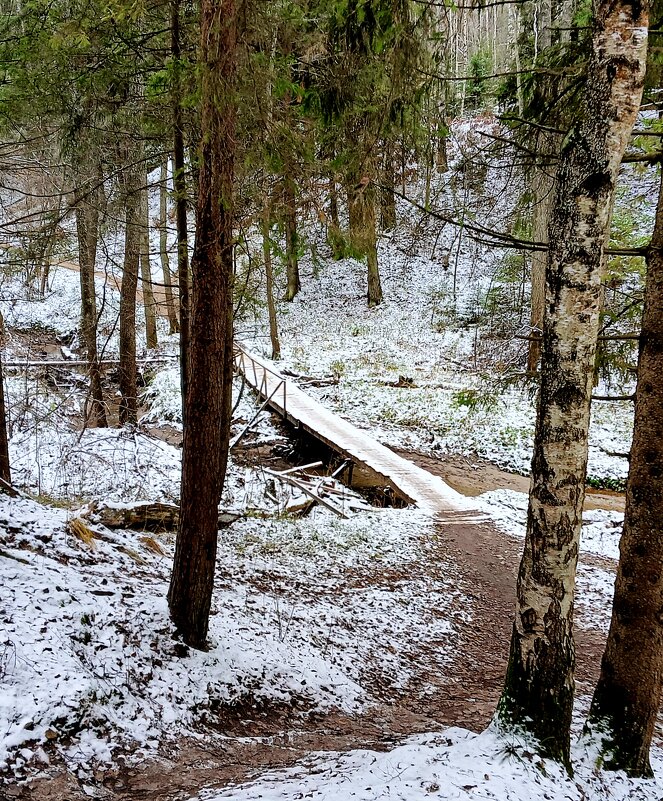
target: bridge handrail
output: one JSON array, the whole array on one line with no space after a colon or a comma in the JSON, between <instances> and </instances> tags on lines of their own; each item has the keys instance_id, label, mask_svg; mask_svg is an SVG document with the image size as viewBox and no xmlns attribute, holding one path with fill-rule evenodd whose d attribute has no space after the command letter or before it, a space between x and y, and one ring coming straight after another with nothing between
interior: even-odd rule
<instances>
[{"instance_id":1,"label":"bridge handrail","mask_svg":"<svg viewBox=\"0 0 663 801\"><path fill-rule=\"evenodd\" d=\"M238 343L234 343L234 361L236 371L241 373L250 380L250 375L247 369L247 360L253 377L253 386L258 392L270 402L274 399L277 393L282 387L282 405L283 415L286 416L286 379L277 372L266 365L256 360L243 346ZM271 376L280 383L270 391L268 386L267 375Z\"/></svg>"}]
</instances>

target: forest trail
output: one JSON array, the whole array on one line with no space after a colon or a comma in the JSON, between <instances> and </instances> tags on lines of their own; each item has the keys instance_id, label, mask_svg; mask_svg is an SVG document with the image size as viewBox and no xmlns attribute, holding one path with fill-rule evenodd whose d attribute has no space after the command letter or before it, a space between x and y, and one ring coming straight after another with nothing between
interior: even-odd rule
<instances>
[{"instance_id":1,"label":"forest trail","mask_svg":"<svg viewBox=\"0 0 663 801\"><path fill-rule=\"evenodd\" d=\"M154 297L156 314L160 317L168 319L168 307L166 301L165 287L152 280L152 290ZM95 270L95 277L119 293L121 289L121 279L111 273L97 270ZM73 272L80 273L79 263L71 260L60 260L50 264L50 269L57 268L61 268ZM144 304L144 296L141 286L141 280L139 275L136 297L138 303ZM173 292L174 300L177 304L178 294L177 285L173 285Z\"/></svg>"},{"instance_id":2,"label":"forest trail","mask_svg":"<svg viewBox=\"0 0 663 801\"><path fill-rule=\"evenodd\" d=\"M376 474L380 482L390 487L397 496L425 511L435 513L453 512L449 519L455 525L461 522L474 523L485 519L485 515L477 510L466 497L453 489L440 478L377 442L371 436L329 410L277 371L271 363L251 353L238 343L235 352L235 367L266 404L296 427L304 430L346 458Z\"/></svg>"},{"instance_id":3,"label":"forest trail","mask_svg":"<svg viewBox=\"0 0 663 801\"><path fill-rule=\"evenodd\" d=\"M448 453L438 456L400 448L395 449L397 453L414 462L424 469L442 478L448 485L461 494L470 498L499 489L512 490L528 496L530 477L502 469L493 463L476 456L467 457ZM624 513L625 505L625 493L611 490L586 487L584 510L599 509Z\"/></svg>"},{"instance_id":4,"label":"forest trail","mask_svg":"<svg viewBox=\"0 0 663 801\"><path fill-rule=\"evenodd\" d=\"M415 584L425 595L450 577L461 592L454 602L453 626L446 641L415 642L409 655L412 662L412 677L405 687L394 687L384 679L388 669L367 684L377 702L356 716L335 712L325 715L303 715L291 710L246 706L217 720L208 736L163 743L158 758L99 775L94 798L112 801L178 801L206 789L217 789L250 780L261 773L293 766L313 752L344 751L360 748L388 750L406 736L440 730L448 726L461 726L478 732L489 724L501 691L508 653L515 597L515 578L523 544L500 532L491 523L467 524L459 513L458 525L449 525L451 513L442 514L433 539L421 541L421 557L400 567L375 566L369 572L347 569L343 582L352 592L371 587L386 592L394 591L406 581ZM578 694L588 695L596 679L606 636L598 629L576 627ZM32 801L78 801L88 797L71 774L63 773L17 789L16 798ZM583 555L582 561L598 561ZM302 588L304 597L311 588ZM450 610L439 610L446 617ZM599 560L604 568L609 561Z\"/></svg>"}]
</instances>

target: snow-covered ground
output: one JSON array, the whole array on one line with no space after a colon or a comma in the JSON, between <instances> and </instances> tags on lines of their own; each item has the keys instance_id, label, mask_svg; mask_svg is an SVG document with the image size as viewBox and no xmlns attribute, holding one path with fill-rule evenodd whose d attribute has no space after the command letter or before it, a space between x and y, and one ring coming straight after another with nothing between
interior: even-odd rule
<instances>
[{"instance_id":1,"label":"snow-covered ground","mask_svg":"<svg viewBox=\"0 0 663 801\"><path fill-rule=\"evenodd\" d=\"M311 798L315 801L419 801L425 799L492 799L498 801L653 801L661 797L663 785L654 781L636 781L619 774L607 776L595 770L591 745L581 742L574 749L575 776L571 779L559 765L538 758L528 744L511 735L505 736L492 727L478 735L463 729L450 728L439 734L428 734L412 737L396 748L385 753L368 750L359 750L344 754L314 754L296 767L286 771L266 773L255 783L222 791L201 793L190 801L220 801L227 798L236 801L292 801ZM658 755L658 770L663 766Z\"/></svg>"},{"instance_id":2,"label":"snow-covered ground","mask_svg":"<svg viewBox=\"0 0 663 801\"><path fill-rule=\"evenodd\" d=\"M282 514L285 504L267 499L268 478L258 469L231 462L223 504L251 512L220 534L209 652L190 652L174 640L166 600L173 548L172 537L98 529L92 545L77 540L68 524L78 505L91 501L175 500L179 492L180 450L150 434L148 425L179 427L181 402L177 367L172 362L145 370L145 415L138 430L79 430L84 394L79 383L16 368L6 375L14 484L54 505L0 495L0 769L14 783L62 759L94 796L90 775L123 753L135 761L155 755L163 742L202 731L215 716L244 703L287 706L303 711L369 711L386 686L395 698L420 671L441 672L452 663L458 626L473 619L474 609L451 561L426 564L435 522L416 510L381 510L341 520L320 509L301 521ZM516 286L503 276L507 254L486 248L401 203L399 227L378 243L385 303L369 311L365 298L365 266L354 260L328 261L321 231L312 223L305 232L316 253L301 259L302 290L293 303L277 303L283 356L277 367L308 375L334 375L336 385L308 389L324 404L385 444L435 453L476 454L519 473L529 470L534 422L532 389L504 379L522 364L523 342L495 336L500 301ZM266 774L253 784L198 796L199 801L265 799L495 798L504 801L599 799L661 801L663 785L601 774L586 743L574 748L574 780L493 729L480 734L453 729L410 738L388 753L315 754L290 771ZM62 359L76 355L79 278L74 271L55 269L45 299L29 298L15 275L0 288L0 308L8 331L6 358L25 359L26 347L19 333L41 331L60 342ZM600 481L625 479L633 411L629 403L596 404L590 434L590 477ZM440 176L433 192L437 206L451 210L467 197L475 202L477 220L510 229L519 184L499 160L488 171L481 198ZM576 604L579 625L606 630L609 621L613 574L591 562L580 566ZM523 537L527 496L497 489L475 501L509 536ZM583 551L615 560L622 518L617 513L592 511L584 519ZM100 344L106 358L118 354L118 292L99 281ZM269 355L264 308L257 304L238 322L238 335L257 351ZM117 273L119 234L115 230L101 253L99 269ZM458 163L473 131L458 125L452 163ZM178 344L160 321L162 356L175 355ZM238 421L251 419L256 405L245 392L236 411ZM257 430L258 441L279 439L265 415ZM422 643L434 644L434 658L422 666L415 657ZM662 754L654 749L655 768L663 769ZM400 375L412 379L412 385L396 387Z\"/></svg>"},{"instance_id":3,"label":"snow-covered ground","mask_svg":"<svg viewBox=\"0 0 663 801\"><path fill-rule=\"evenodd\" d=\"M172 537L120 532L93 525L97 537L88 545L76 537L68 524L70 512L0 495L0 771L9 767L21 776L27 768L47 764L54 748L82 773L95 761L110 762L118 751L127 750L136 758L157 747L164 738L177 738L241 703L293 706L304 711L356 710L376 699L373 686L405 687L416 665L410 657L420 642L436 642L438 671L449 657L455 616L467 614L450 563L426 576L407 577L408 565L415 564L433 522L417 511L387 510L344 521L320 509L306 520L247 518L220 532L216 587L210 625L210 648L206 653L184 649L174 641L166 601L173 548ZM372 576L376 571L399 568L402 579L384 589Z\"/></svg>"}]
</instances>

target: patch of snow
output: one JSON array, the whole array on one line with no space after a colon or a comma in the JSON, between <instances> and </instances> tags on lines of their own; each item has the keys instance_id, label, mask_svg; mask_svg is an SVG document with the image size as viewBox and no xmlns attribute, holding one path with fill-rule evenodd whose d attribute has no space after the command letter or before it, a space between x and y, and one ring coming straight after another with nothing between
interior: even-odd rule
<instances>
[{"instance_id":1,"label":"patch of snow","mask_svg":"<svg viewBox=\"0 0 663 801\"><path fill-rule=\"evenodd\" d=\"M343 754L314 753L290 770L268 772L254 782L238 787L200 793L194 801L257 801L291 801L310 798L319 801L414 801L433 798L456 799L493 799L497 801L585 801L590 798L612 801L659 801L663 792L663 784L655 780L633 780L620 773L603 773L595 768L583 747L574 748L575 778L570 778L559 764L537 757L527 743L514 736L506 736L492 727L478 735L455 727L439 733L418 735L386 753L367 750L358 750ZM660 763L662 754L655 752L655 759Z\"/></svg>"},{"instance_id":2,"label":"patch of snow","mask_svg":"<svg viewBox=\"0 0 663 801\"><path fill-rule=\"evenodd\" d=\"M619 559L619 541L621 536L624 514L619 512L596 509L584 511L580 544L581 552L594 554L615 560ZM477 498L478 506L487 513L501 530L512 536L524 539L525 535L528 501L528 496L524 493L506 489L500 489L484 493Z\"/></svg>"}]
</instances>

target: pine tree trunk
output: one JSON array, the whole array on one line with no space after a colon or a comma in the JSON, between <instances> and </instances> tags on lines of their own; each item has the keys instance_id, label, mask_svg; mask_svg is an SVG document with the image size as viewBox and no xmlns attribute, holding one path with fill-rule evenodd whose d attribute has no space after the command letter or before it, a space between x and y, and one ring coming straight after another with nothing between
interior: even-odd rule
<instances>
[{"instance_id":1,"label":"pine tree trunk","mask_svg":"<svg viewBox=\"0 0 663 801\"><path fill-rule=\"evenodd\" d=\"M236 103L234 81L237 38L235 0L202 0L200 8L201 34L199 55L201 110L201 142L198 196L196 214L196 238L192 262L192 304L188 383L185 405L186 426L184 432L181 496L181 516L168 599L171 618L185 641L193 647L204 647L207 635L215 568L218 528L218 510L227 464L230 427L233 365L232 318L233 240L233 183Z\"/></svg>"},{"instance_id":2,"label":"pine tree trunk","mask_svg":"<svg viewBox=\"0 0 663 801\"><path fill-rule=\"evenodd\" d=\"M338 202L338 194L336 180L333 172L330 172L329 177L329 215L331 223L335 228L336 230L340 230L340 226Z\"/></svg>"},{"instance_id":3,"label":"pine tree trunk","mask_svg":"<svg viewBox=\"0 0 663 801\"><path fill-rule=\"evenodd\" d=\"M548 259L548 251L532 251L531 276L530 339L528 351L528 360L527 371L532 374L536 373L541 353L541 338L544 320L546 277L546 267ZM537 242L548 243L548 227L553 199L554 187L554 178L545 171L549 168L534 167L535 174L532 180L532 194L534 203L533 218L533 239Z\"/></svg>"},{"instance_id":4,"label":"pine tree trunk","mask_svg":"<svg viewBox=\"0 0 663 801\"><path fill-rule=\"evenodd\" d=\"M101 368L98 360L97 341L97 318L95 280L96 255L98 239L99 213L98 209L100 190L94 191L89 195L78 187L74 193L79 259L79 271L81 294L81 337L85 350L90 379L90 401L87 407L86 421L90 426L107 427L107 421L101 377Z\"/></svg>"},{"instance_id":5,"label":"pine tree trunk","mask_svg":"<svg viewBox=\"0 0 663 801\"><path fill-rule=\"evenodd\" d=\"M173 59L173 83L171 92L172 100L173 124L173 185L176 210L177 248L180 331L180 365L183 427L186 428L186 416L185 401L188 384L188 364L190 312L187 203L181 94L180 63L181 53L180 30L180 0L171 0L171 51Z\"/></svg>"},{"instance_id":6,"label":"pine tree trunk","mask_svg":"<svg viewBox=\"0 0 663 801\"><path fill-rule=\"evenodd\" d=\"M11 479L10 460L8 443L7 422L6 407L4 387L4 373L2 363L2 355L0 352L0 479L11 485ZM4 324L4 320L0 312L0 340L2 343L2 349L4 350L5 329Z\"/></svg>"},{"instance_id":7,"label":"pine tree trunk","mask_svg":"<svg viewBox=\"0 0 663 801\"><path fill-rule=\"evenodd\" d=\"M329 217L327 225L327 242L331 249L333 258L337 260L342 258L345 252L345 243L343 235L341 231L339 215L338 192L336 178L332 170L330 171L328 179L329 191Z\"/></svg>"},{"instance_id":8,"label":"pine tree trunk","mask_svg":"<svg viewBox=\"0 0 663 801\"><path fill-rule=\"evenodd\" d=\"M179 332L179 326L174 301L168 251L168 226L167 177L167 158L161 163L160 178L160 204L159 227L160 258L164 283L164 291L169 323L169 331L171 335Z\"/></svg>"},{"instance_id":9,"label":"pine tree trunk","mask_svg":"<svg viewBox=\"0 0 663 801\"><path fill-rule=\"evenodd\" d=\"M624 771L630 776L652 776L649 753L661 697L663 681L663 306L663 179L658 202L654 233L648 250L645 302L641 333L635 408L634 430L626 492L626 506L611 624L598 682L590 710L588 728L601 737L605 768Z\"/></svg>"},{"instance_id":10,"label":"pine tree trunk","mask_svg":"<svg viewBox=\"0 0 663 801\"><path fill-rule=\"evenodd\" d=\"M381 303L383 298L378 262L376 230L376 194L374 185L370 184L364 191L361 198L361 230L358 242L367 259L367 297L369 307L373 307Z\"/></svg>"},{"instance_id":11,"label":"pine tree trunk","mask_svg":"<svg viewBox=\"0 0 663 801\"><path fill-rule=\"evenodd\" d=\"M269 202L266 202L264 206L263 215L261 223L263 252L266 282L266 290L269 324L270 338L272 349L271 359L280 359L281 352L274 294L272 257L270 236L271 218L271 208Z\"/></svg>"},{"instance_id":12,"label":"pine tree trunk","mask_svg":"<svg viewBox=\"0 0 663 801\"><path fill-rule=\"evenodd\" d=\"M283 180L283 202L286 244L286 258L287 284L285 301L293 301L300 289L300 280L298 260L297 206L296 201L296 187L294 181L286 174Z\"/></svg>"},{"instance_id":13,"label":"pine tree trunk","mask_svg":"<svg viewBox=\"0 0 663 801\"><path fill-rule=\"evenodd\" d=\"M377 200L375 183L376 167L373 155L366 150L371 145L366 142L369 124L365 118L350 125L348 129L348 139L355 146L358 153L366 153L361 164L361 175L357 164L351 164L346 175L349 231L349 241L356 256L367 258L367 295L369 308L378 305L383 299L378 263L376 225L376 204Z\"/></svg>"},{"instance_id":14,"label":"pine tree trunk","mask_svg":"<svg viewBox=\"0 0 663 801\"><path fill-rule=\"evenodd\" d=\"M140 254L141 221L140 206L140 176L135 167L130 167L124 177L125 227L125 246L122 281L120 293L119 382L121 397L119 408L119 425L135 425L137 421L137 378L136 355L136 301Z\"/></svg>"},{"instance_id":15,"label":"pine tree trunk","mask_svg":"<svg viewBox=\"0 0 663 801\"><path fill-rule=\"evenodd\" d=\"M380 195L381 226L384 231L393 230L397 225L396 209L394 155L393 150L393 140L388 136L384 142L382 180L382 184Z\"/></svg>"},{"instance_id":16,"label":"pine tree trunk","mask_svg":"<svg viewBox=\"0 0 663 801\"><path fill-rule=\"evenodd\" d=\"M556 192L549 229L549 262L540 387L525 548L518 577L516 614L505 686L498 713L503 724L524 727L538 740L540 752L570 766L570 731L574 686L573 598L586 470L589 415L605 248L618 169L639 108L645 71L647 46L647 8L602 0L596 5L592 48L578 121L568 136L561 155Z\"/></svg>"},{"instance_id":17,"label":"pine tree trunk","mask_svg":"<svg viewBox=\"0 0 663 801\"><path fill-rule=\"evenodd\" d=\"M440 174L446 173L449 169L447 151L448 127L445 119L442 119L438 127L437 145L436 154L436 164L437 172Z\"/></svg>"},{"instance_id":18,"label":"pine tree trunk","mask_svg":"<svg viewBox=\"0 0 663 801\"><path fill-rule=\"evenodd\" d=\"M156 305L152 282L152 278L150 262L150 252L149 231L150 227L149 212L149 204L147 184L147 176L144 176L145 186L140 190L141 213L142 222L141 227L140 263L141 281L146 327L146 345L148 349L155 349L158 345L156 318Z\"/></svg>"},{"instance_id":19,"label":"pine tree trunk","mask_svg":"<svg viewBox=\"0 0 663 801\"><path fill-rule=\"evenodd\" d=\"M537 131L536 149L544 163L538 163L532 168L531 190L533 201L533 237L536 242L548 243L548 228L554 193L554 178L551 172L551 167L546 163L557 149L554 135L548 132ZM536 372L541 354L541 336L543 328L545 300L546 270L548 255L546 251L534 251L532 255L531 278L530 339L528 353L528 372L532 374ZM534 56L543 66L552 42L552 10L550 0L537 0L536 9L536 29L537 51ZM535 104L554 110L544 120L551 127L560 121L554 119L555 105L552 95L552 82L550 76L543 74L534 77Z\"/></svg>"}]
</instances>

